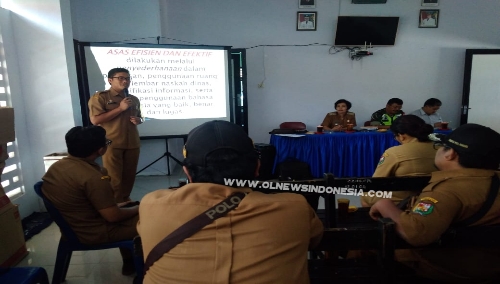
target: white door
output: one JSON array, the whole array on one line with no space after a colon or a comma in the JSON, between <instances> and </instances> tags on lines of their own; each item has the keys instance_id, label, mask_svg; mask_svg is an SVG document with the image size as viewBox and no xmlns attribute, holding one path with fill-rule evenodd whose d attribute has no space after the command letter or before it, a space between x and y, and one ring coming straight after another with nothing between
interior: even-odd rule
<instances>
[{"instance_id":1,"label":"white door","mask_svg":"<svg viewBox=\"0 0 500 284\"><path fill-rule=\"evenodd\" d=\"M490 127L500 133L500 50L486 50L489 52L496 52L499 54L470 54L472 61L470 69L470 89L467 101L467 91L465 87L463 110L462 115L462 122L475 123ZM466 81L467 79L467 62L466 64ZM464 116L466 120L464 122Z\"/></svg>"}]
</instances>

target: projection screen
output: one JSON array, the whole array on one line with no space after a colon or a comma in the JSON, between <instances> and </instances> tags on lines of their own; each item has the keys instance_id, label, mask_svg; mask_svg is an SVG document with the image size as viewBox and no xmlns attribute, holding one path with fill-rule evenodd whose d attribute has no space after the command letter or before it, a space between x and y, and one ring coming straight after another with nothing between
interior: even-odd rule
<instances>
[{"instance_id":1,"label":"projection screen","mask_svg":"<svg viewBox=\"0 0 500 284\"><path fill-rule=\"evenodd\" d=\"M81 67L84 78L83 89L87 89L89 99L95 92L111 88L107 79L108 70L118 67L129 69L131 80L129 90L130 94L138 97L141 103L141 110L145 122L139 126L140 137L186 134L193 128L204 122L216 119L231 121L231 80L229 55L231 47L213 46L191 46L140 44L81 43L80 56Z\"/></svg>"}]
</instances>

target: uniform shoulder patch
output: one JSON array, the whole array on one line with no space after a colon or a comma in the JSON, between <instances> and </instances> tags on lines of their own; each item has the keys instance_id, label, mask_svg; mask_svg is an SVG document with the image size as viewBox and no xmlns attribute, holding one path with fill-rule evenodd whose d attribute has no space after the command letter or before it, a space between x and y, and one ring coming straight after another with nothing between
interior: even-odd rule
<instances>
[{"instance_id":1,"label":"uniform shoulder patch","mask_svg":"<svg viewBox=\"0 0 500 284\"><path fill-rule=\"evenodd\" d=\"M385 151L379 160L378 165L380 165L384 163L385 162L385 158L389 156L390 155L386 152Z\"/></svg>"},{"instance_id":2,"label":"uniform shoulder patch","mask_svg":"<svg viewBox=\"0 0 500 284\"><path fill-rule=\"evenodd\" d=\"M328 115L337 115L337 113L335 112L332 112L328 113Z\"/></svg>"},{"instance_id":3,"label":"uniform shoulder patch","mask_svg":"<svg viewBox=\"0 0 500 284\"><path fill-rule=\"evenodd\" d=\"M434 205L429 203L424 202L420 202L416 205L415 205L412 211L414 213L415 213L419 214L423 216L431 214L433 211Z\"/></svg>"}]
</instances>

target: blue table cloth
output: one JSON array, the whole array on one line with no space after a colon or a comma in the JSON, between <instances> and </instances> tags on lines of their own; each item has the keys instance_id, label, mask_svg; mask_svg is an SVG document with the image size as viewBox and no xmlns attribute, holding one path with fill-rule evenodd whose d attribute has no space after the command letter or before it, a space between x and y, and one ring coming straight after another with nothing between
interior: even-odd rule
<instances>
[{"instance_id":1,"label":"blue table cloth","mask_svg":"<svg viewBox=\"0 0 500 284\"><path fill-rule=\"evenodd\" d=\"M275 162L275 166L289 158L294 158L306 162L310 165L311 171L314 177L318 178L322 177L324 173L332 173L337 177L365 177L372 176L379 160L384 151L389 148L400 144L395 140L392 131L383 132L371 131L369 132L358 132L352 133L336 132L321 134L309 134L299 137L290 137L275 135L271 135L270 143L276 147L277 152ZM448 133L452 130L437 130L436 133Z\"/></svg>"}]
</instances>

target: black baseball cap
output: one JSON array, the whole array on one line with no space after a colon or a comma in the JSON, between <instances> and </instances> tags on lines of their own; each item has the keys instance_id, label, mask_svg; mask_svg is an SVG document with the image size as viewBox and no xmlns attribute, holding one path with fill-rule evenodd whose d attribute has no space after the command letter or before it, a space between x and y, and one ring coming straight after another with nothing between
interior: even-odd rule
<instances>
[{"instance_id":1,"label":"black baseball cap","mask_svg":"<svg viewBox=\"0 0 500 284\"><path fill-rule=\"evenodd\" d=\"M253 143L241 126L235 124L227 121L217 120L207 122L191 130L188 135L187 141L184 147L184 157L187 158L188 162L197 166L205 167L206 158L215 151L223 149L229 149L241 154L245 154L255 151Z\"/></svg>"},{"instance_id":2,"label":"black baseball cap","mask_svg":"<svg viewBox=\"0 0 500 284\"><path fill-rule=\"evenodd\" d=\"M430 140L442 143L452 148L459 153L482 156L487 156L495 151L500 151L500 134L488 127L471 123L469 124L462 125L454 130L448 135L440 134L430 134L429 136Z\"/></svg>"}]
</instances>

